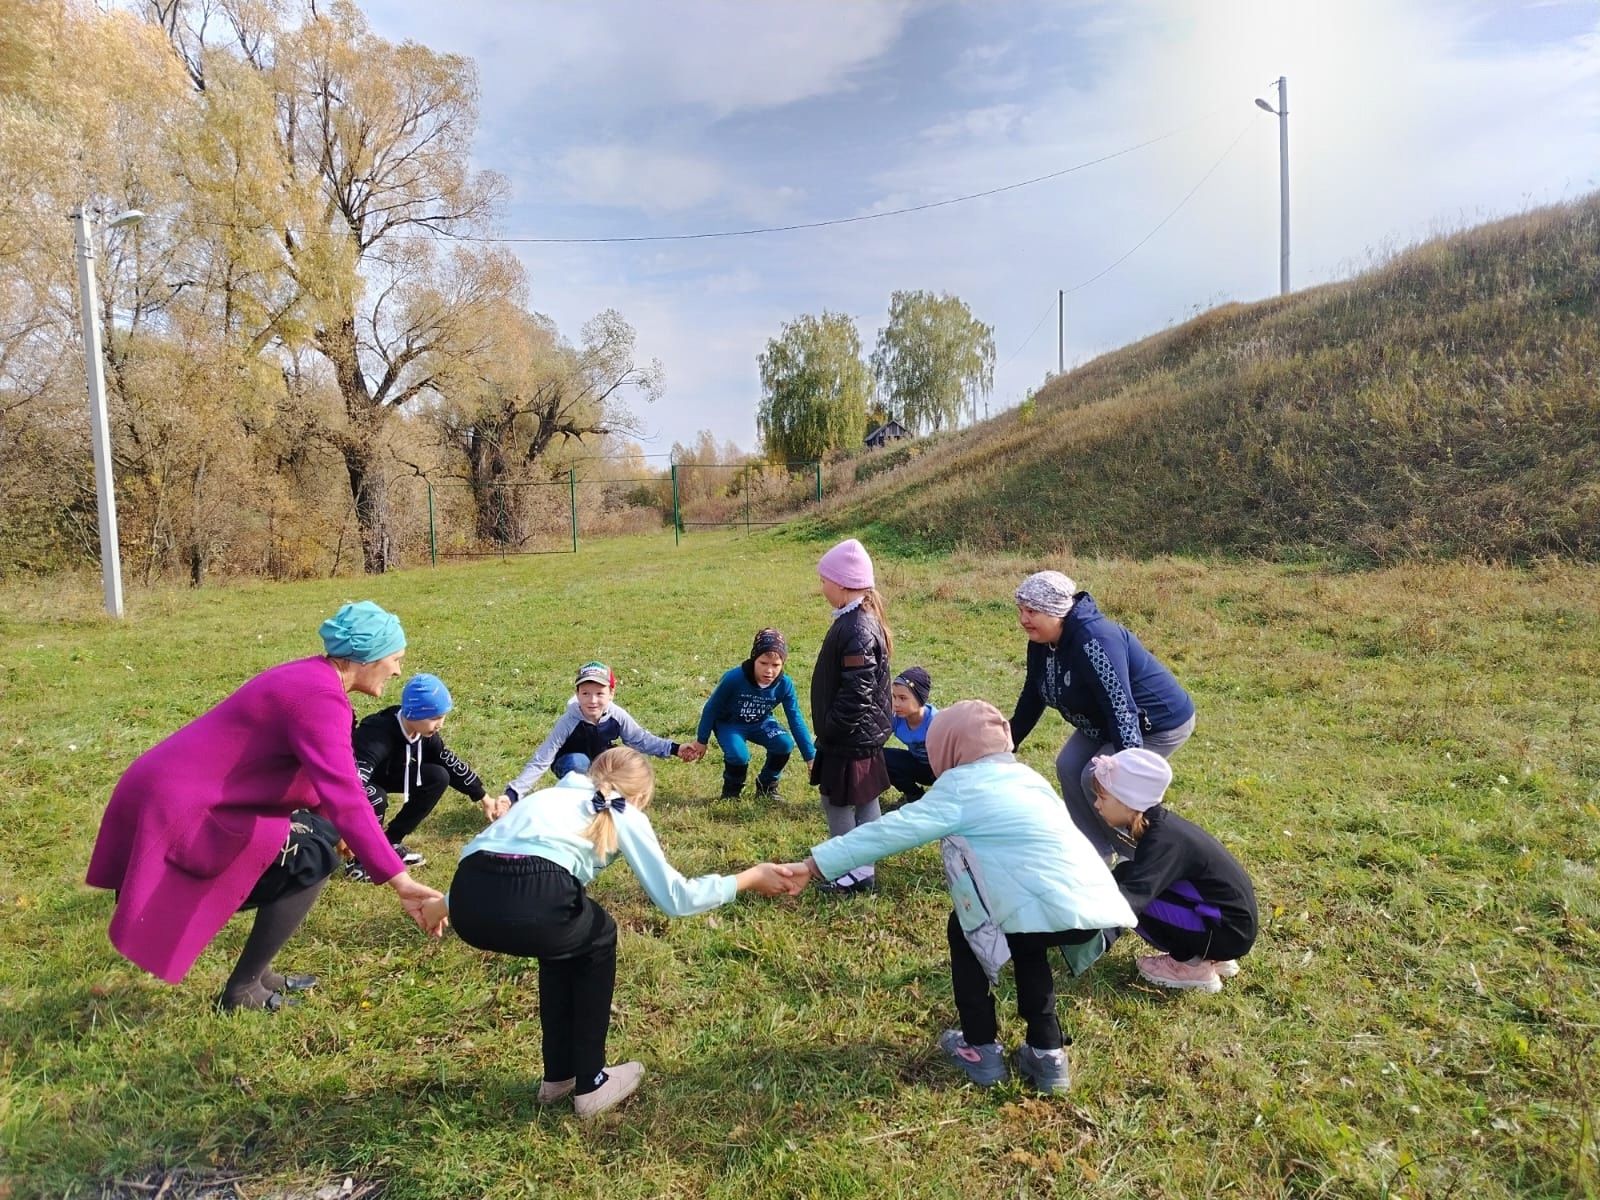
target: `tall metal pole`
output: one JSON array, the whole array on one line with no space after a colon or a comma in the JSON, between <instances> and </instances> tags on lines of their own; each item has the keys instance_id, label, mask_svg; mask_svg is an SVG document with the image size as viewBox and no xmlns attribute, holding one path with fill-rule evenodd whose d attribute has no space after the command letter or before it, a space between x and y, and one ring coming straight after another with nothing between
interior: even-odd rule
<instances>
[{"instance_id":1,"label":"tall metal pole","mask_svg":"<svg viewBox=\"0 0 1600 1200\"><path fill-rule=\"evenodd\" d=\"M1058 289L1058 374L1064 373L1064 289Z\"/></svg>"},{"instance_id":2,"label":"tall metal pole","mask_svg":"<svg viewBox=\"0 0 1600 1200\"><path fill-rule=\"evenodd\" d=\"M569 503L571 515L571 527L572 549L575 555L578 551L578 516L576 506L576 481L575 466L569 468Z\"/></svg>"},{"instance_id":3,"label":"tall metal pole","mask_svg":"<svg viewBox=\"0 0 1600 1200\"><path fill-rule=\"evenodd\" d=\"M1285 296L1290 290L1290 216L1288 126L1287 80L1285 76L1280 76L1277 82L1278 94L1278 105L1280 164L1280 293Z\"/></svg>"},{"instance_id":4,"label":"tall metal pole","mask_svg":"<svg viewBox=\"0 0 1600 1200\"><path fill-rule=\"evenodd\" d=\"M100 548L105 609L110 616L120 619L124 614L118 531L105 387L91 223L87 209L81 205L73 213L80 291L81 317L98 505Z\"/></svg>"},{"instance_id":5,"label":"tall metal pole","mask_svg":"<svg viewBox=\"0 0 1600 1200\"><path fill-rule=\"evenodd\" d=\"M681 543L682 520L679 500L678 465L674 462L671 466L672 499L673 505L673 520L675 540L675 546Z\"/></svg>"}]
</instances>

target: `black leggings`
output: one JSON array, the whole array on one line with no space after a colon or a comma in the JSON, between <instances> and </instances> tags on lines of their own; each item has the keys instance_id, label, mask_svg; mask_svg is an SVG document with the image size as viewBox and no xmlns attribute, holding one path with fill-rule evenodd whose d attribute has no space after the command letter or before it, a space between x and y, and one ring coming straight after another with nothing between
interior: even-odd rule
<instances>
[{"instance_id":1,"label":"black leggings","mask_svg":"<svg viewBox=\"0 0 1600 1200\"><path fill-rule=\"evenodd\" d=\"M382 776L375 775L368 785L370 799L374 786L390 794L408 794L408 798L388 825L387 834L390 842L396 844L404 842L433 810L449 785L450 774L447 768L437 763L422 763L419 780L417 768L413 765L409 784L395 768L403 768L403 762L394 762ZM381 820L388 806L388 797L381 804L373 804Z\"/></svg>"},{"instance_id":2,"label":"black leggings","mask_svg":"<svg viewBox=\"0 0 1600 1200\"><path fill-rule=\"evenodd\" d=\"M566 868L542 858L477 852L460 862L450 888L450 921L463 942L482 950L537 959L545 1079L554 1082L575 1078L578 1095L594 1090L603 1071L616 973L617 928L609 913L587 896L582 884Z\"/></svg>"},{"instance_id":3,"label":"black leggings","mask_svg":"<svg viewBox=\"0 0 1600 1200\"><path fill-rule=\"evenodd\" d=\"M1006 934L1015 974L1018 1012L1026 1024L1028 1044L1038 1050L1060 1049L1066 1043L1056 1013L1055 978L1046 952L1053 946L1080 943L1100 935L1100 930L1068 930L1057 932ZM964 1037L969 1045L984 1045L998 1040L998 1025L993 995L986 972L968 942L954 910L948 920L947 933L952 969L952 987Z\"/></svg>"}]
</instances>

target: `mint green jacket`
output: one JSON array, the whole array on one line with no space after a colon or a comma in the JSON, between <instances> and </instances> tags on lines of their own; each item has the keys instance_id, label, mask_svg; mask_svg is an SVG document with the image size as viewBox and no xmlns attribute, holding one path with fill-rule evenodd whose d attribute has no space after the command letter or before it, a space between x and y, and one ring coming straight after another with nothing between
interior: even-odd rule
<instances>
[{"instance_id":1,"label":"mint green jacket","mask_svg":"<svg viewBox=\"0 0 1600 1200\"><path fill-rule=\"evenodd\" d=\"M553 786L528 794L464 847L461 859L481 851L542 857L565 868L585 886L618 856L625 859L653 902L670 916L679 917L702 912L732 901L738 892L734 876L711 874L688 880L669 864L645 812L630 805L613 816L619 844L618 853L601 860L583 833L594 817L594 784L583 774L572 771Z\"/></svg>"},{"instance_id":2,"label":"mint green jacket","mask_svg":"<svg viewBox=\"0 0 1600 1200\"><path fill-rule=\"evenodd\" d=\"M967 874L952 880L952 897L963 928L970 930L987 919L1008 933L1132 927L1137 922L1108 868L1072 822L1060 797L1043 777L1008 754L993 756L945 771L921 799L813 848L812 855L823 876L830 879L883 857L952 835L964 838L981 868L981 886Z\"/></svg>"}]
</instances>

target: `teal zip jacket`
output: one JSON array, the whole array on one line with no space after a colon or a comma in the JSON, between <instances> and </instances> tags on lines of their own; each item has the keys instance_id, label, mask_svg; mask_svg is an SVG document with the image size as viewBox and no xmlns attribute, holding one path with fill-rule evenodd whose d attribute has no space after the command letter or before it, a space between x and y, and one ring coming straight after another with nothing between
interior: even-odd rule
<instances>
[{"instance_id":1,"label":"teal zip jacket","mask_svg":"<svg viewBox=\"0 0 1600 1200\"><path fill-rule=\"evenodd\" d=\"M613 815L619 841L619 852L601 861L583 832L595 816L592 800L596 788L586 775L573 771L551 787L529 794L464 847L461 859L480 851L540 857L562 866L586 886L618 856L624 858L653 902L670 916L679 917L702 912L732 901L738 892L735 877L712 874L687 880L668 862L645 812L630 805Z\"/></svg>"},{"instance_id":2,"label":"teal zip jacket","mask_svg":"<svg viewBox=\"0 0 1600 1200\"><path fill-rule=\"evenodd\" d=\"M923 797L850 832L817 845L811 854L824 878L838 878L853 869L895 853L950 836L963 837L981 869L982 889L969 875L952 883L952 897L964 929L972 929L986 918L1006 933L1133 927L1137 920L1107 867L1073 823L1060 797L1037 772L1004 753L944 771Z\"/></svg>"}]
</instances>

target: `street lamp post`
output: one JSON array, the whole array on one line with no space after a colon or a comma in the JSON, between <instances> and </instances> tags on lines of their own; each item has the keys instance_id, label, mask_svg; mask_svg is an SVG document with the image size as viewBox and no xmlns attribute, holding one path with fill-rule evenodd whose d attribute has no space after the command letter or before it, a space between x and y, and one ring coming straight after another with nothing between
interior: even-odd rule
<instances>
[{"instance_id":1,"label":"street lamp post","mask_svg":"<svg viewBox=\"0 0 1600 1200\"><path fill-rule=\"evenodd\" d=\"M1257 98L1254 103L1264 110L1277 116L1279 128L1280 172L1280 294L1287 294L1290 289L1290 225L1287 82L1286 77L1280 76L1275 85L1278 90L1278 106L1275 110L1266 100Z\"/></svg>"},{"instance_id":2,"label":"street lamp post","mask_svg":"<svg viewBox=\"0 0 1600 1200\"><path fill-rule=\"evenodd\" d=\"M94 261L93 218L87 206L79 206L73 214L80 292L81 316L97 494L103 588L106 612L118 620L124 616L119 546L108 419L106 406L102 348ZM136 223L144 214L134 209L113 219L106 228L115 228Z\"/></svg>"}]
</instances>

